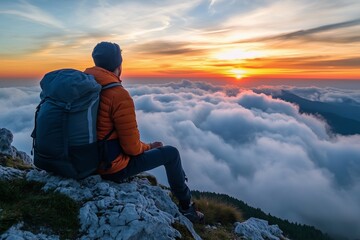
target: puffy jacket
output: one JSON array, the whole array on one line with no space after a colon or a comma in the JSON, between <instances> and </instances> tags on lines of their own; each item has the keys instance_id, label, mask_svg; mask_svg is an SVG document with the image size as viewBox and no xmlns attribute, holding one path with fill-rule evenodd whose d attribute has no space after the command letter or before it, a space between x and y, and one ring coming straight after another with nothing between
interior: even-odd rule
<instances>
[{"instance_id":1,"label":"puffy jacket","mask_svg":"<svg viewBox=\"0 0 360 240\"><path fill-rule=\"evenodd\" d=\"M113 161L110 169L106 170L99 170L99 174L109 174L117 172L125 168L130 160L130 156L135 156L141 154L145 151L150 149L150 145L141 142L135 114L135 108L133 100L126 89L120 86L107 89L102 92L99 108L97 122L97 136L99 140L104 138L111 130L115 128L115 130L109 138L109 140L118 139L123 152ZM86 73L94 76L96 81L101 85L104 86L110 83L117 82L121 82L121 80L113 73L99 67L92 67L85 70Z\"/></svg>"}]
</instances>

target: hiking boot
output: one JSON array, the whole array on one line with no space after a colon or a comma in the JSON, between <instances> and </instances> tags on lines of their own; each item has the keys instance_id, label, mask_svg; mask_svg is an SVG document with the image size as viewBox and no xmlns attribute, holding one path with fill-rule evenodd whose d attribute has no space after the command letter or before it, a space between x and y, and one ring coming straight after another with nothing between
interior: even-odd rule
<instances>
[{"instance_id":1,"label":"hiking boot","mask_svg":"<svg viewBox=\"0 0 360 240\"><path fill-rule=\"evenodd\" d=\"M183 210L180 206L179 211L193 223L198 223L203 221L204 219L204 214L196 210L195 205L195 203L191 203L188 209L184 210Z\"/></svg>"}]
</instances>

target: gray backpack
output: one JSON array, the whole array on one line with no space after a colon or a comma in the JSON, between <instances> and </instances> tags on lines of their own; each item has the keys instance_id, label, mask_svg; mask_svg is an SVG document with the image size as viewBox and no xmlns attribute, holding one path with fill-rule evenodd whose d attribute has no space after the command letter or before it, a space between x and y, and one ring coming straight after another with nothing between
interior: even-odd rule
<instances>
[{"instance_id":1,"label":"gray backpack","mask_svg":"<svg viewBox=\"0 0 360 240\"><path fill-rule=\"evenodd\" d=\"M63 176L78 179L83 178L95 173L104 155L102 147L104 143L110 136L113 130L101 141L97 141L96 129L97 115L101 91L112 87L122 85L119 83L112 83L103 87L97 83L93 76L74 69L63 69L47 73L40 83L42 91L40 95L41 101L37 108L35 115L35 126L31 136L33 137L34 163L38 168Z\"/></svg>"}]
</instances>

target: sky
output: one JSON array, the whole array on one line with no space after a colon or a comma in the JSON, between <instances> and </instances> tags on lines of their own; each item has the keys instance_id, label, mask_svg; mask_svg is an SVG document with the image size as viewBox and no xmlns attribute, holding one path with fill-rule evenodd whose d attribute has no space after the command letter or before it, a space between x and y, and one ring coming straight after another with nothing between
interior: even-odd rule
<instances>
[{"instance_id":1,"label":"sky","mask_svg":"<svg viewBox=\"0 0 360 240\"><path fill-rule=\"evenodd\" d=\"M358 49L360 49L360 1L354 0L188 0L181 1L163 0L140 0L128 1L100 0L96 1L84 0L75 1L69 0L58 1L36 0L1 0L0 5L0 80L18 78L39 78L49 71L61 68L75 68L81 70L93 65L90 52L98 42L109 41L118 43L123 51L124 78L168 79L172 78L239 79L277 79L281 78L322 79L360 79L360 57Z\"/></svg>"},{"instance_id":2,"label":"sky","mask_svg":"<svg viewBox=\"0 0 360 240\"><path fill-rule=\"evenodd\" d=\"M225 193L242 200L254 207L259 208L278 217L314 226L326 232L356 239L360 238L360 135L343 136L330 132L324 120L316 116L300 113L297 106L261 93L271 91L269 87L254 90L242 89L234 85L223 86L185 80L161 84L127 84L126 87L134 99L141 138L144 142L162 141L166 145L171 145L178 148L182 158L182 164L189 179L189 188L205 191ZM40 86L27 86L25 87L0 87L0 127L4 127L12 131L14 135L13 145L20 150L30 153L32 141L30 135L34 125L34 110L39 101ZM348 89L305 87L290 87L286 89L306 99L332 103L355 104L360 107L360 91ZM165 169L161 167L151 171L161 183L167 184ZM275 86L272 91L280 89Z\"/></svg>"}]
</instances>

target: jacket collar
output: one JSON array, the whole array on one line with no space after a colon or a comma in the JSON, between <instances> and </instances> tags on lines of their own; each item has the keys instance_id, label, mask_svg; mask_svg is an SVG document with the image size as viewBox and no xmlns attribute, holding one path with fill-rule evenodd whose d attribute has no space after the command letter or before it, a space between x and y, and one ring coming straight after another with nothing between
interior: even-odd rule
<instances>
[{"instance_id":1,"label":"jacket collar","mask_svg":"<svg viewBox=\"0 0 360 240\"><path fill-rule=\"evenodd\" d=\"M109 84L109 83L120 82L120 83L122 82L118 76L117 76L113 73L102 68L95 66L94 67L88 68L84 71L87 74L93 75L98 83L103 86Z\"/></svg>"}]
</instances>

